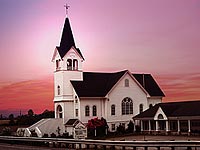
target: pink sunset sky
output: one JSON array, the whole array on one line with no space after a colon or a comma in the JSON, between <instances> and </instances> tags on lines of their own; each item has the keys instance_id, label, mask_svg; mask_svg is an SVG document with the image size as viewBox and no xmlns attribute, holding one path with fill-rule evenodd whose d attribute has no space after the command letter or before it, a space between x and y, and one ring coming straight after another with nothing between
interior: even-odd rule
<instances>
[{"instance_id":1,"label":"pink sunset sky","mask_svg":"<svg viewBox=\"0 0 200 150\"><path fill-rule=\"evenodd\" d=\"M97 1L91 0L68 0L70 21L76 44L81 50L84 56L85 60L83 67L84 71L94 71L109 72L127 69L134 73L151 73L154 77L164 92L166 96L163 101L200 100L200 5L200 1L196 0L101 0ZM46 109L53 110L53 66L51 60L55 47L59 45L61 37L62 29L66 15L64 6L66 2L65 0L0 0L0 58L1 62L0 69L0 113L5 115L11 113L19 114L20 110L24 113L31 108L37 113L41 113Z\"/></svg>"}]
</instances>

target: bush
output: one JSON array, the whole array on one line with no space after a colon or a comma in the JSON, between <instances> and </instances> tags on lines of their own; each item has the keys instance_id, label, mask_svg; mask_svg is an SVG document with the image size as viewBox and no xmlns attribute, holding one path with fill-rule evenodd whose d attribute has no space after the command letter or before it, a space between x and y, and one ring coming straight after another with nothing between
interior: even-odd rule
<instances>
[{"instance_id":1,"label":"bush","mask_svg":"<svg viewBox=\"0 0 200 150\"><path fill-rule=\"evenodd\" d=\"M48 138L48 134L45 133L43 136L43 138Z\"/></svg>"},{"instance_id":2,"label":"bush","mask_svg":"<svg viewBox=\"0 0 200 150\"><path fill-rule=\"evenodd\" d=\"M2 135L5 136L10 136L12 133L11 128L7 127L6 127L2 129Z\"/></svg>"},{"instance_id":3,"label":"bush","mask_svg":"<svg viewBox=\"0 0 200 150\"><path fill-rule=\"evenodd\" d=\"M51 133L50 137L52 138L56 138L56 134L55 133Z\"/></svg>"}]
</instances>

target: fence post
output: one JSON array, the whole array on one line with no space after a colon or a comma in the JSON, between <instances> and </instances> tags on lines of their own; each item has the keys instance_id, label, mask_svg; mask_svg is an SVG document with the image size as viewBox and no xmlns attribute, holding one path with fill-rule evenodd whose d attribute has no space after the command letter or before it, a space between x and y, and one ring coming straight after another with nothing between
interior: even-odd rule
<instances>
[{"instance_id":1,"label":"fence post","mask_svg":"<svg viewBox=\"0 0 200 150\"><path fill-rule=\"evenodd\" d=\"M127 148L124 146L122 146L122 150L125 150Z\"/></svg>"}]
</instances>

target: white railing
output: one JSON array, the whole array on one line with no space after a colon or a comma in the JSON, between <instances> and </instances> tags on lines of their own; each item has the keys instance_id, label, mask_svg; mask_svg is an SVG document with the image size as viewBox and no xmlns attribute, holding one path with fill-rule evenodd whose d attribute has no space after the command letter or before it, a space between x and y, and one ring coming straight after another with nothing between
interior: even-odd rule
<instances>
[{"instance_id":1,"label":"white railing","mask_svg":"<svg viewBox=\"0 0 200 150\"><path fill-rule=\"evenodd\" d=\"M111 148L114 149L117 147L119 147L124 150L127 148L131 148L135 150L139 147L143 147L146 150L148 150L148 148L154 147L158 149L159 150L162 148L170 148L173 150L177 147L181 147L185 149L190 149L194 148L196 149L200 149L200 141L119 141L99 140L88 140L90 139L82 140L71 139L57 138L48 138L28 137L22 137L4 136L0 136L0 142L17 142L21 143L20 142L26 143L25 142L33 142L39 143L37 142L50 143L59 143L66 144L70 145L70 147L78 149L84 149L82 148L89 149L92 147L92 149L98 149L98 148L106 150L107 148Z\"/></svg>"}]
</instances>

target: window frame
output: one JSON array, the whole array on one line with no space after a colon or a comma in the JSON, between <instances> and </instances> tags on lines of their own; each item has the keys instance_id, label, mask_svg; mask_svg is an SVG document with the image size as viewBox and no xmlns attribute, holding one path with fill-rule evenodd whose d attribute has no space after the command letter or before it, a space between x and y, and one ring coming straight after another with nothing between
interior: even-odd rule
<instances>
[{"instance_id":1,"label":"window frame","mask_svg":"<svg viewBox=\"0 0 200 150\"><path fill-rule=\"evenodd\" d=\"M86 105L85 108L85 115L86 117L90 116L90 109L89 105Z\"/></svg>"},{"instance_id":2,"label":"window frame","mask_svg":"<svg viewBox=\"0 0 200 150\"><path fill-rule=\"evenodd\" d=\"M98 106L94 105L93 104L92 111L93 116L97 116L97 107Z\"/></svg>"},{"instance_id":3,"label":"window frame","mask_svg":"<svg viewBox=\"0 0 200 150\"><path fill-rule=\"evenodd\" d=\"M121 103L121 107L122 115L132 115L133 113L133 102L131 98L129 97L127 97L123 99Z\"/></svg>"},{"instance_id":4,"label":"window frame","mask_svg":"<svg viewBox=\"0 0 200 150\"><path fill-rule=\"evenodd\" d=\"M57 87L57 95L61 95L61 92L59 84Z\"/></svg>"},{"instance_id":5,"label":"window frame","mask_svg":"<svg viewBox=\"0 0 200 150\"><path fill-rule=\"evenodd\" d=\"M115 114L115 105L113 103L111 106L111 116L114 116Z\"/></svg>"},{"instance_id":6,"label":"window frame","mask_svg":"<svg viewBox=\"0 0 200 150\"><path fill-rule=\"evenodd\" d=\"M144 109L144 105L141 103L139 106L139 113L142 113Z\"/></svg>"},{"instance_id":7,"label":"window frame","mask_svg":"<svg viewBox=\"0 0 200 150\"><path fill-rule=\"evenodd\" d=\"M125 87L129 87L129 79L125 79L124 81L124 85Z\"/></svg>"}]
</instances>

